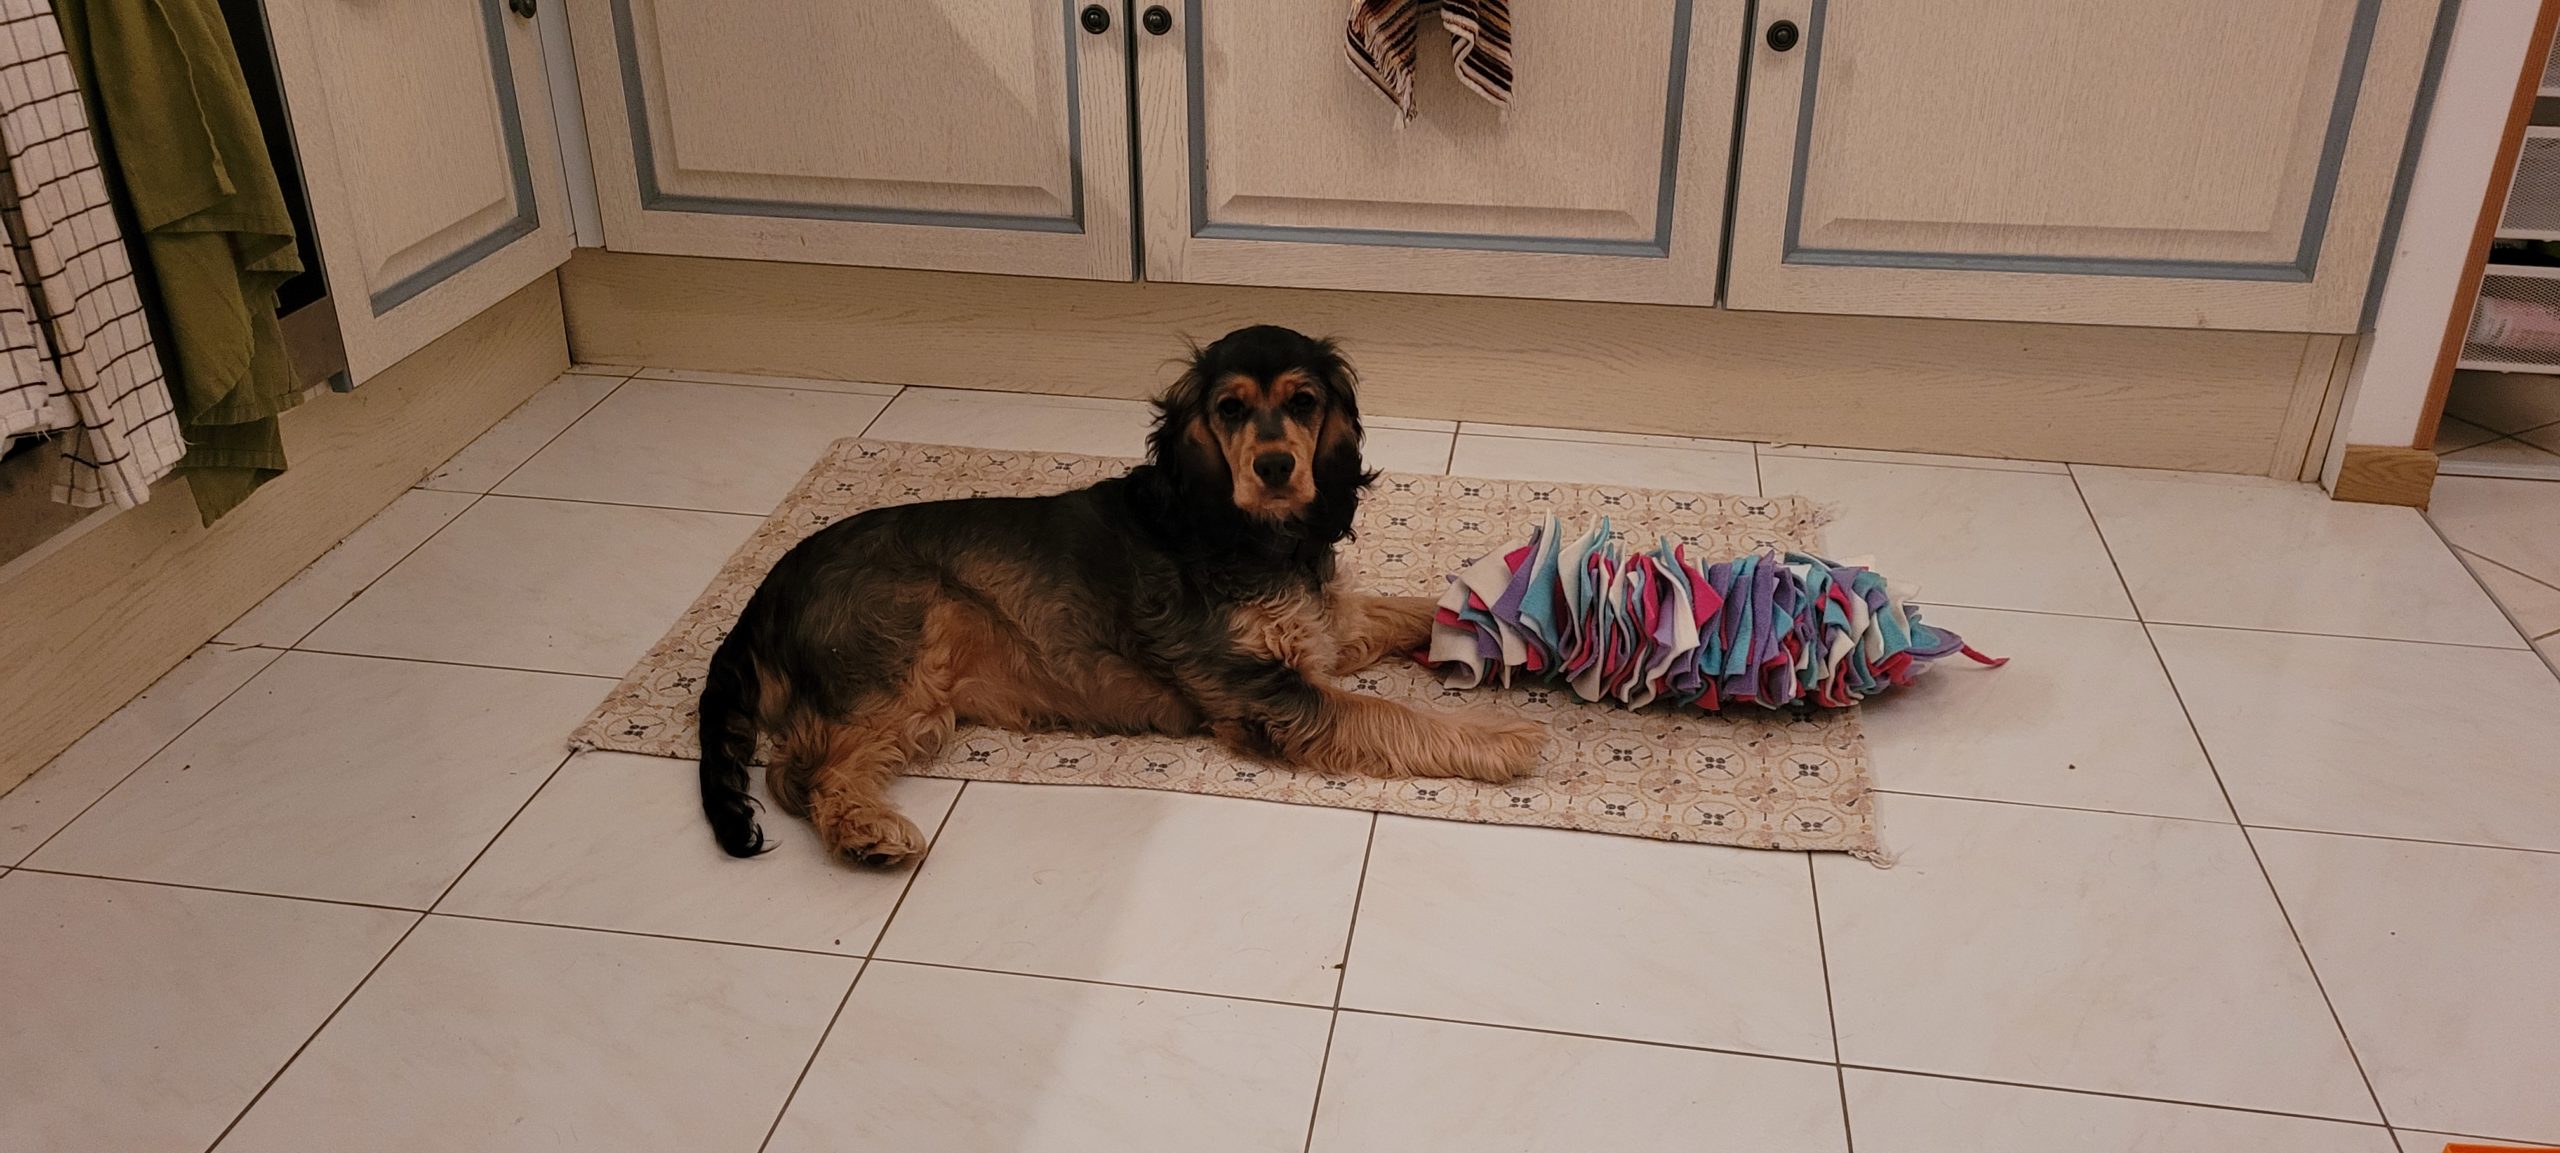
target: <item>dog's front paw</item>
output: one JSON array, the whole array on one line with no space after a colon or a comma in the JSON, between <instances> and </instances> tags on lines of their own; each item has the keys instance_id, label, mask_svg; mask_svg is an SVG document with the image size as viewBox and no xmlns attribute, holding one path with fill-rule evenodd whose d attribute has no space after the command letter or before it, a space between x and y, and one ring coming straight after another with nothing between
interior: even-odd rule
<instances>
[{"instance_id":1,"label":"dog's front paw","mask_svg":"<svg viewBox=\"0 0 2560 1153\"><path fill-rule=\"evenodd\" d=\"M885 868L901 867L922 858L928 847L927 837L914 823L896 811L882 806L849 809L813 817L823 842L834 853L852 864Z\"/></svg>"},{"instance_id":2,"label":"dog's front paw","mask_svg":"<svg viewBox=\"0 0 2560 1153\"><path fill-rule=\"evenodd\" d=\"M1504 783L1533 772L1551 736L1544 725L1524 718L1488 713L1471 713L1464 717L1466 741L1454 775L1492 783Z\"/></svg>"}]
</instances>

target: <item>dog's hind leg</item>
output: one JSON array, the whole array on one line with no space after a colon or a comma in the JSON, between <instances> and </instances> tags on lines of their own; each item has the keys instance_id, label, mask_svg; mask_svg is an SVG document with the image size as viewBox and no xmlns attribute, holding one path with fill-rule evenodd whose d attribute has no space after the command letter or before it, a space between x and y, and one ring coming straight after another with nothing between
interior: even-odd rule
<instances>
[{"instance_id":1,"label":"dog's hind leg","mask_svg":"<svg viewBox=\"0 0 2560 1153\"><path fill-rule=\"evenodd\" d=\"M789 726L779 751L805 802L805 814L829 851L853 863L877 866L900 866L923 856L929 843L924 833L892 805L886 791L906 765L937 751L954 726L949 709L911 691L868 705L855 717L837 721L812 720Z\"/></svg>"}]
</instances>

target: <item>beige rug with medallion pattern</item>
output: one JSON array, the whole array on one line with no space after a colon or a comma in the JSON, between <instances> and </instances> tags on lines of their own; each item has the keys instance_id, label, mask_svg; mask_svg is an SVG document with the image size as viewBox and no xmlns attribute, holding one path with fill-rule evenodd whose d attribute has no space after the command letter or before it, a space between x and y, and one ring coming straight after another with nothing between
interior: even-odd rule
<instances>
[{"instance_id":1,"label":"beige rug with medallion pattern","mask_svg":"<svg viewBox=\"0 0 2560 1153\"><path fill-rule=\"evenodd\" d=\"M1398 660L1344 679L1351 690L1439 708L1487 708L1537 718L1556 737L1535 775L1502 786L1450 780L1326 776L1244 759L1204 740L1147 737L1090 738L966 728L917 775L972 780L1149 788L1495 824L1536 826L1765 849L1838 851L1880 860L1867 749L1855 710L1802 717L1751 710L1727 716L1585 705L1558 685L1449 690L1422 666ZM876 506L956 497L1046 494L1122 473L1133 462L1119 458L848 440L836 443L682 617L572 736L573 746L691 760L698 754L694 710L708 659L770 566L795 543L833 521ZM1448 574L1556 513L1570 526L1607 514L1622 533L1639 541L1665 534L1713 557L1772 548L1819 551L1824 511L1801 497L1760 498L1586 485L1388 473L1362 505L1355 539L1345 546L1344 569L1360 586L1382 593L1439 596Z\"/></svg>"}]
</instances>

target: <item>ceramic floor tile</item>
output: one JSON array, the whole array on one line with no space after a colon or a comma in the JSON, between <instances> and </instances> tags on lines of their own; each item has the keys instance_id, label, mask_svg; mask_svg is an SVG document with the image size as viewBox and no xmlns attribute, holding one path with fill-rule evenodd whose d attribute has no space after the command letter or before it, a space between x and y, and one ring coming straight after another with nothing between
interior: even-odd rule
<instances>
[{"instance_id":1,"label":"ceramic floor tile","mask_svg":"<svg viewBox=\"0 0 2560 1153\"><path fill-rule=\"evenodd\" d=\"M2524 643L2415 510L2399 507L2334 501L2315 487L2256 478L2218 477L2147 470L2073 467L2145 620L2516 647Z\"/></svg>"},{"instance_id":2,"label":"ceramic floor tile","mask_svg":"<svg viewBox=\"0 0 2560 1153\"><path fill-rule=\"evenodd\" d=\"M2554 453L2560 453L2560 421L2516 434L2517 438L2535 446Z\"/></svg>"},{"instance_id":3,"label":"ceramic floor tile","mask_svg":"<svg viewBox=\"0 0 2560 1153\"><path fill-rule=\"evenodd\" d=\"M896 385L868 382L742 373L716 372L689 369L652 367L639 370L636 377L645 380L671 380L744 386L832 392L888 397L894 396L901 390Z\"/></svg>"},{"instance_id":4,"label":"ceramic floor tile","mask_svg":"<svg viewBox=\"0 0 2560 1153\"><path fill-rule=\"evenodd\" d=\"M2560 383L2542 375L2463 371L2457 373L2447 397L2446 411L2454 416L2501 433L2512 433L2560 421Z\"/></svg>"},{"instance_id":5,"label":"ceramic floor tile","mask_svg":"<svg viewBox=\"0 0 2560 1153\"><path fill-rule=\"evenodd\" d=\"M2555 958L2560 958L2560 855L2263 830L2253 839L2390 1120L2399 1125L2560 1145L2560 983L2553 979Z\"/></svg>"},{"instance_id":6,"label":"ceramic floor tile","mask_svg":"<svg viewBox=\"0 0 2560 1153\"><path fill-rule=\"evenodd\" d=\"M765 799L757 773L756 796L767 804L760 822L774 849L753 859L730 858L714 844L700 811L697 769L692 762L610 753L586 753L571 759L437 907L444 912L850 954L867 953L905 889L912 872L849 868L822 850L807 823L782 814ZM891 796L930 836L960 789L956 781L905 777L892 785Z\"/></svg>"},{"instance_id":7,"label":"ceramic floor tile","mask_svg":"<svg viewBox=\"0 0 2560 1153\"><path fill-rule=\"evenodd\" d=\"M1908 464L2067 475L2068 468L2059 462L1974 456L1877 450L1790 444L1761 446L1759 451L1764 456L1861 461L1891 464Z\"/></svg>"},{"instance_id":8,"label":"ceramic floor tile","mask_svg":"<svg viewBox=\"0 0 2560 1153\"><path fill-rule=\"evenodd\" d=\"M2560 630L2560 590L2477 554L2465 554L2469 567L2495 600L2512 616L2526 636L2539 638Z\"/></svg>"},{"instance_id":9,"label":"ceramic floor tile","mask_svg":"<svg viewBox=\"0 0 2560 1153\"><path fill-rule=\"evenodd\" d=\"M2560 670L2560 633L2535 641L2535 650L2545 658L2556 670Z\"/></svg>"},{"instance_id":10,"label":"ceramic floor tile","mask_svg":"<svg viewBox=\"0 0 2560 1153\"><path fill-rule=\"evenodd\" d=\"M883 957L1155 986L1216 994L1331 1004L1371 824L1366 813L1134 789L973 783L957 803L876 953Z\"/></svg>"},{"instance_id":11,"label":"ceramic floor tile","mask_svg":"<svg viewBox=\"0 0 2560 1153\"><path fill-rule=\"evenodd\" d=\"M1762 491L1767 495L1801 495L1836 505L1839 515L1826 531L1828 555L1844 559L1872 555L1877 568L1920 599L1942 603L2130 618L2133 609L2069 476L1770 456L1761 459Z\"/></svg>"},{"instance_id":12,"label":"ceramic floor tile","mask_svg":"<svg viewBox=\"0 0 2560 1153\"><path fill-rule=\"evenodd\" d=\"M2560 683L2532 652L2153 625L2160 648L2239 814L2249 824L2560 850L2560 773L2545 771L2560 761Z\"/></svg>"},{"instance_id":13,"label":"ceramic floor tile","mask_svg":"<svg viewBox=\"0 0 2560 1153\"><path fill-rule=\"evenodd\" d=\"M489 496L391 571L302 643L309 648L619 677L675 622L759 521L740 515Z\"/></svg>"},{"instance_id":14,"label":"ceramic floor tile","mask_svg":"<svg viewBox=\"0 0 2560 1153\"><path fill-rule=\"evenodd\" d=\"M2560 468L2560 454L2518 438L2500 438L2459 450L2441 454L2444 461L2489 464L2542 466Z\"/></svg>"},{"instance_id":15,"label":"ceramic floor tile","mask_svg":"<svg viewBox=\"0 0 2560 1153\"><path fill-rule=\"evenodd\" d=\"M2157 1153L2161 1151L2226 1151L2252 1153L2396 1153L2388 1131L2377 1126L1930 1077L1851 1069L1844 1072L1850 1126L1860 1149L1909 1153Z\"/></svg>"},{"instance_id":16,"label":"ceramic floor tile","mask_svg":"<svg viewBox=\"0 0 2560 1153\"><path fill-rule=\"evenodd\" d=\"M623 374L573 371L553 381L428 476L421 488L476 493L487 493L624 382Z\"/></svg>"},{"instance_id":17,"label":"ceramic floor tile","mask_svg":"<svg viewBox=\"0 0 2560 1153\"><path fill-rule=\"evenodd\" d=\"M1501 437L1467 432L1460 434L1450 468L1452 475L1610 485L1753 495L1759 492L1755 461L1750 446L1701 441L1694 447Z\"/></svg>"},{"instance_id":18,"label":"ceramic floor tile","mask_svg":"<svg viewBox=\"0 0 2560 1153\"><path fill-rule=\"evenodd\" d=\"M1362 455L1365 466L1374 470L1439 475L1447 472L1454 436L1453 432L1409 426L1421 422L1400 422L1383 425L1377 420L1366 420Z\"/></svg>"},{"instance_id":19,"label":"ceramic floor tile","mask_svg":"<svg viewBox=\"0 0 2560 1153\"><path fill-rule=\"evenodd\" d=\"M1569 1036L1345 1012L1336 1025L1309 1151L1315 1153L1434 1150L1605 1151L1612 1153L1692 1153L1699 1150L1840 1151L1847 1149L1834 1070L1830 1066Z\"/></svg>"},{"instance_id":20,"label":"ceramic floor tile","mask_svg":"<svg viewBox=\"0 0 2560 1153\"><path fill-rule=\"evenodd\" d=\"M767 1131L861 963L853 959L558 928L429 917L376 972L222 1143L222 1153L365 1149L369 1153L504 1153L577 1147L631 1153L750 1153Z\"/></svg>"},{"instance_id":21,"label":"ceramic floor tile","mask_svg":"<svg viewBox=\"0 0 2560 1153\"><path fill-rule=\"evenodd\" d=\"M500 494L602 501L764 515L770 513L835 440L862 435L889 402L882 396L662 380L632 380L570 428L497 487Z\"/></svg>"},{"instance_id":22,"label":"ceramic floor tile","mask_svg":"<svg viewBox=\"0 0 2560 1153\"><path fill-rule=\"evenodd\" d=\"M1379 819L1341 995L1345 1007L1828 1060L1832 1045L1809 875L1801 855L1652 841L1559 830L1521 829L1390 816Z\"/></svg>"},{"instance_id":23,"label":"ceramic floor tile","mask_svg":"<svg viewBox=\"0 0 2560 1153\"><path fill-rule=\"evenodd\" d=\"M1843 857L1816 856L1818 895L1842 1060L1854 1064L2368 1121L2381 1120L2239 828L2230 825L1936 798L1892 797L1884 811L1897 866L1887 871Z\"/></svg>"},{"instance_id":24,"label":"ceramic floor tile","mask_svg":"<svg viewBox=\"0 0 2560 1153\"><path fill-rule=\"evenodd\" d=\"M273 649L205 646L185 660L22 783L0 795L0 864L13 864L21 860L280 655Z\"/></svg>"},{"instance_id":25,"label":"ceramic floor tile","mask_svg":"<svg viewBox=\"0 0 2560 1153\"><path fill-rule=\"evenodd\" d=\"M469 507L478 497L467 493L414 489L403 494L341 542L221 632L214 640L221 644L290 647Z\"/></svg>"},{"instance_id":26,"label":"ceramic floor tile","mask_svg":"<svg viewBox=\"0 0 2560 1153\"><path fill-rule=\"evenodd\" d=\"M907 388L889 405L867 434L876 439L1003 449L1138 457L1144 454L1144 440L1155 418L1152 406L1136 401L947 389Z\"/></svg>"},{"instance_id":27,"label":"ceramic floor tile","mask_svg":"<svg viewBox=\"0 0 2560 1153\"><path fill-rule=\"evenodd\" d=\"M201 1153L415 921L413 914L244 895L17 871L0 879L0 1036L0 1150Z\"/></svg>"},{"instance_id":28,"label":"ceramic floor tile","mask_svg":"<svg viewBox=\"0 0 2560 1153\"><path fill-rule=\"evenodd\" d=\"M1955 631L1980 650L2010 658L2008 666L1990 670L1960 659L1945 661L1912 685L1882 696L1861 708L1880 789L2227 821L2231 811L2142 625L2126 621L1930 606L1922 610L1926 622Z\"/></svg>"},{"instance_id":29,"label":"ceramic floor tile","mask_svg":"<svg viewBox=\"0 0 2560 1153\"><path fill-rule=\"evenodd\" d=\"M2452 453L2497 439L2500 434L2447 413L2440 421L2437 434L2430 448L2438 454Z\"/></svg>"},{"instance_id":30,"label":"ceramic floor tile","mask_svg":"<svg viewBox=\"0 0 2560 1153\"><path fill-rule=\"evenodd\" d=\"M155 757L28 860L39 868L422 909L432 903L564 759L564 735L612 686L600 679L290 652Z\"/></svg>"},{"instance_id":31,"label":"ceramic floor tile","mask_svg":"<svg viewBox=\"0 0 2560 1153\"><path fill-rule=\"evenodd\" d=\"M866 970L772 1137L767 1153L833 1153L840 1150L895 1150L901 1153L1120 1153L1141 1150L1214 1150L1218 1153L1300 1153L1327 1041L1328 1014L1317 1009L1018 976L875 962Z\"/></svg>"},{"instance_id":32,"label":"ceramic floor tile","mask_svg":"<svg viewBox=\"0 0 2560 1153\"><path fill-rule=\"evenodd\" d=\"M2546 582L2560 584L2560 482L2449 476L2438 479L2427 515L2454 545Z\"/></svg>"}]
</instances>

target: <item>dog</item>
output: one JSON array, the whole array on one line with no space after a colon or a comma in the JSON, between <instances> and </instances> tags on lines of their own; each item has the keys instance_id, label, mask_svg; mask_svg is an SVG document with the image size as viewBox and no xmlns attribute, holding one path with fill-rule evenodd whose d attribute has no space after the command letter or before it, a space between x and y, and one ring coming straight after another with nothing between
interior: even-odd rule
<instances>
[{"instance_id":1,"label":"dog","mask_svg":"<svg viewBox=\"0 0 2560 1153\"><path fill-rule=\"evenodd\" d=\"M1195 350L1179 379L1160 397L1145 460L1123 475L1059 496L938 501L873 509L823 528L775 564L712 659L699 706L702 806L721 848L743 858L767 849L745 773L761 734L773 743L767 789L781 809L809 820L828 850L855 864L895 867L921 857L928 840L886 797L901 769L935 752L959 723L1087 733L1210 736L1238 754L1327 773L1509 780L1533 767L1547 738L1535 722L1486 714L1427 711L1337 688L1330 678L1426 647L1436 605L1428 598L1371 596L1342 586L1334 557L1375 474L1364 468L1355 372L1334 343L1275 326L1254 326Z\"/></svg>"}]
</instances>

